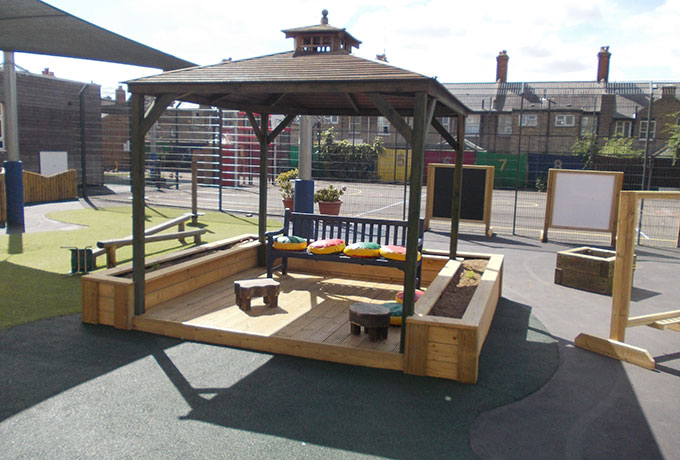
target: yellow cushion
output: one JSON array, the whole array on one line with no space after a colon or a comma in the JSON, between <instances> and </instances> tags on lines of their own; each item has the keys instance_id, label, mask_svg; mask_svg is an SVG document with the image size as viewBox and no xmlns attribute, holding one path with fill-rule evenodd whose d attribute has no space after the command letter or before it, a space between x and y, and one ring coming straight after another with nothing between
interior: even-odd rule
<instances>
[{"instance_id":1,"label":"yellow cushion","mask_svg":"<svg viewBox=\"0 0 680 460\"><path fill-rule=\"evenodd\" d=\"M319 240L309 244L307 248L308 251L315 254L334 254L332 253L342 252L345 247L344 241L340 239L328 239L324 240Z\"/></svg>"},{"instance_id":2,"label":"yellow cushion","mask_svg":"<svg viewBox=\"0 0 680 460\"><path fill-rule=\"evenodd\" d=\"M403 303L403 291L399 291L401 292L398 292L395 298L396 302L401 303ZM419 299L424 293L424 291L420 290L416 290L415 293L415 301L416 303Z\"/></svg>"},{"instance_id":3,"label":"yellow cushion","mask_svg":"<svg viewBox=\"0 0 680 460\"><path fill-rule=\"evenodd\" d=\"M275 249L284 250L304 250L307 246L306 239L296 236L285 236L281 235L283 236L278 236L274 239L273 246Z\"/></svg>"},{"instance_id":4,"label":"yellow cushion","mask_svg":"<svg viewBox=\"0 0 680 460\"><path fill-rule=\"evenodd\" d=\"M391 245L381 246L380 255L385 258L395 260L404 261L406 257L406 248L402 246ZM417 260L421 260L421 254L422 253L418 252Z\"/></svg>"},{"instance_id":5,"label":"yellow cushion","mask_svg":"<svg viewBox=\"0 0 680 460\"><path fill-rule=\"evenodd\" d=\"M353 243L345 247L344 254L352 257L371 258L375 258L379 257L380 253L380 245L376 243L370 242L356 242L358 243Z\"/></svg>"}]
</instances>

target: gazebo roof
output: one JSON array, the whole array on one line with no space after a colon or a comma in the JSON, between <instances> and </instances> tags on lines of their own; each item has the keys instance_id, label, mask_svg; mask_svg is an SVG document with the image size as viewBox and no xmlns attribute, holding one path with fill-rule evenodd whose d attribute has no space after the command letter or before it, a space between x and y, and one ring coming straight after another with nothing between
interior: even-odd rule
<instances>
[{"instance_id":1,"label":"gazebo roof","mask_svg":"<svg viewBox=\"0 0 680 460\"><path fill-rule=\"evenodd\" d=\"M380 92L398 113L408 116L413 115L413 95L418 92L424 92L437 99L435 116L446 116L458 113L467 115L468 109L461 103L436 79L376 61L369 60L349 54L331 54L327 53L296 55L292 51L236 61L225 61L218 64L182 69L133 80L127 82L130 92L149 95L176 94L177 99L230 109L270 113L324 115L380 115L367 94Z\"/></svg>"}]
</instances>

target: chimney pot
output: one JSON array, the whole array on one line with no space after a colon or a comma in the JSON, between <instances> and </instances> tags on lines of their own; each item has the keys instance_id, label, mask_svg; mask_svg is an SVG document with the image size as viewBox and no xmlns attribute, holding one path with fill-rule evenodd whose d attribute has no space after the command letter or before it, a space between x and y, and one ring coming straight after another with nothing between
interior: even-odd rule
<instances>
[{"instance_id":1,"label":"chimney pot","mask_svg":"<svg viewBox=\"0 0 680 460\"><path fill-rule=\"evenodd\" d=\"M497 64L496 81L502 83L507 83L507 74L509 57L506 50L502 50L497 57Z\"/></svg>"},{"instance_id":2,"label":"chimney pot","mask_svg":"<svg viewBox=\"0 0 680 460\"><path fill-rule=\"evenodd\" d=\"M119 85L117 89L115 91L115 103L118 104L125 104L126 102L126 93L124 89Z\"/></svg>"},{"instance_id":3,"label":"chimney pot","mask_svg":"<svg viewBox=\"0 0 680 460\"><path fill-rule=\"evenodd\" d=\"M598 54L598 59L597 82L608 82L609 65L611 54L609 51L609 46L602 46Z\"/></svg>"}]
</instances>

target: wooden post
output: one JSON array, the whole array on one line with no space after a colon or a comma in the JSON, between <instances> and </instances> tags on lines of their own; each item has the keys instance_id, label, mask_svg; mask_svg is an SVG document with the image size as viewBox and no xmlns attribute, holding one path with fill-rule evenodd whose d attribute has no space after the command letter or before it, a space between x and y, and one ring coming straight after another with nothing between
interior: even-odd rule
<instances>
[{"instance_id":1,"label":"wooden post","mask_svg":"<svg viewBox=\"0 0 680 460\"><path fill-rule=\"evenodd\" d=\"M145 183L145 138L145 131L142 125L144 118L144 95L132 94L132 137L131 144L132 162L131 166L132 180L132 190L133 200L132 209L133 259L132 257L134 292L134 310L136 316L145 313L145 242L144 237L145 215L145 203L144 199Z\"/></svg>"},{"instance_id":2,"label":"wooden post","mask_svg":"<svg viewBox=\"0 0 680 460\"><path fill-rule=\"evenodd\" d=\"M266 266L266 244L265 237L267 218L267 199L268 177L268 128L269 114L263 112L260 116L260 122L261 126L260 131L261 135L258 136L260 147L259 174L259 197L258 238L261 244L258 250L258 262L260 266Z\"/></svg>"},{"instance_id":3,"label":"wooden post","mask_svg":"<svg viewBox=\"0 0 680 460\"><path fill-rule=\"evenodd\" d=\"M191 187L191 211L193 215L192 220L192 225L198 225L198 215L197 198L198 176L198 160L195 158L192 159L191 180L192 180Z\"/></svg>"},{"instance_id":4,"label":"wooden post","mask_svg":"<svg viewBox=\"0 0 680 460\"><path fill-rule=\"evenodd\" d=\"M456 167L454 171L454 181L451 216L450 244L449 255L449 259L455 259L457 254L457 245L459 232L460 216L460 212L462 196L463 164L464 143L465 123L465 118L462 114L457 116L457 125L458 147L456 150Z\"/></svg>"},{"instance_id":5,"label":"wooden post","mask_svg":"<svg viewBox=\"0 0 680 460\"><path fill-rule=\"evenodd\" d=\"M627 191L620 194L619 215L617 233L616 256L612 297L612 311L610 331L610 338L620 342L624 342L629 313L632 284L633 262L634 264L635 221L637 202L636 192Z\"/></svg>"},{"instance_id":6,"label":"wooden post","mask_svg":"<svg viewBox=\"0 0 680 460\"><path fill-rule=\"evenodd\" d=\"M424 150L426 130L429 123L427 115L427 107L428 97L426 93L416 93L415 98L415 103L413 127L412 152L409 200L406 263L404 279L404 291L402 311L402 323L400 353L404 353L406 334L406 318L413 315L414 310L416 277L417 247L419 235L419 225L421 202Z\"/></svg>"}]
</instances>

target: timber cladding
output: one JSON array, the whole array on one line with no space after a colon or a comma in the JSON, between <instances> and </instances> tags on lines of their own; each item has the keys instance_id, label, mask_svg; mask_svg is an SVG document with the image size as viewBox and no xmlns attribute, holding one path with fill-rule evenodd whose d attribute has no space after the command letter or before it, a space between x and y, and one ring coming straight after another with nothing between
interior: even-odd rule
<instances>
[{"instance_id":1,"label":"timber cladding","mask_svg":"<svg viewBox=\"0 0 680 460\"><path fill-rule=\"evenodd\" d=\"M40 203L44 203L65 200L72 200L77 198L77 181L76 170L73 169L49 176L45 176L28 171L23 171L22 175L23 181L23 200L25 204ZM0 176L0 224L6 223L6 196L4 172Z\"/></svg>"},{"instance_id":2,"label":"timber cladding","mask_svg":"<svg viewBox=\"0 0 680 460\"><path fill-rule=\"evenodd\" d=\"M458 319L428 315L430 311L459 268L460 262L453 260L448 261L437 276L428 287L423 296L416 304L415 316L407 318L407 331L404 372L412 374L451 379L467 383L477 383L479 357L501 294L502 283L503 255L458 254L464 258L485 258L489 260L480 282L462 318Z\"/></svg>"},{"instance_id":3,"label":"timber cladding","mask_svg":"<svg viewBox=\"0 0 680 460\"><path fill-rule=\"evenodd\" d=\"M256 241L251 241L254 235L246 235L216 242L185 251L156 258L147 262L147 268L185 256L192 256L215 249L219 251L152 271L146 274L145 305L147 312L158 304L208 285L257 265L257 249L260 244ZM124 266L81 277L82 293L82 322L108 325L123 329L131 329L134 309L132 279L125 276L132 270L129 266ZM224 250L218 249L235 245L237 246Z\"/></svg>"}]
</instances>

